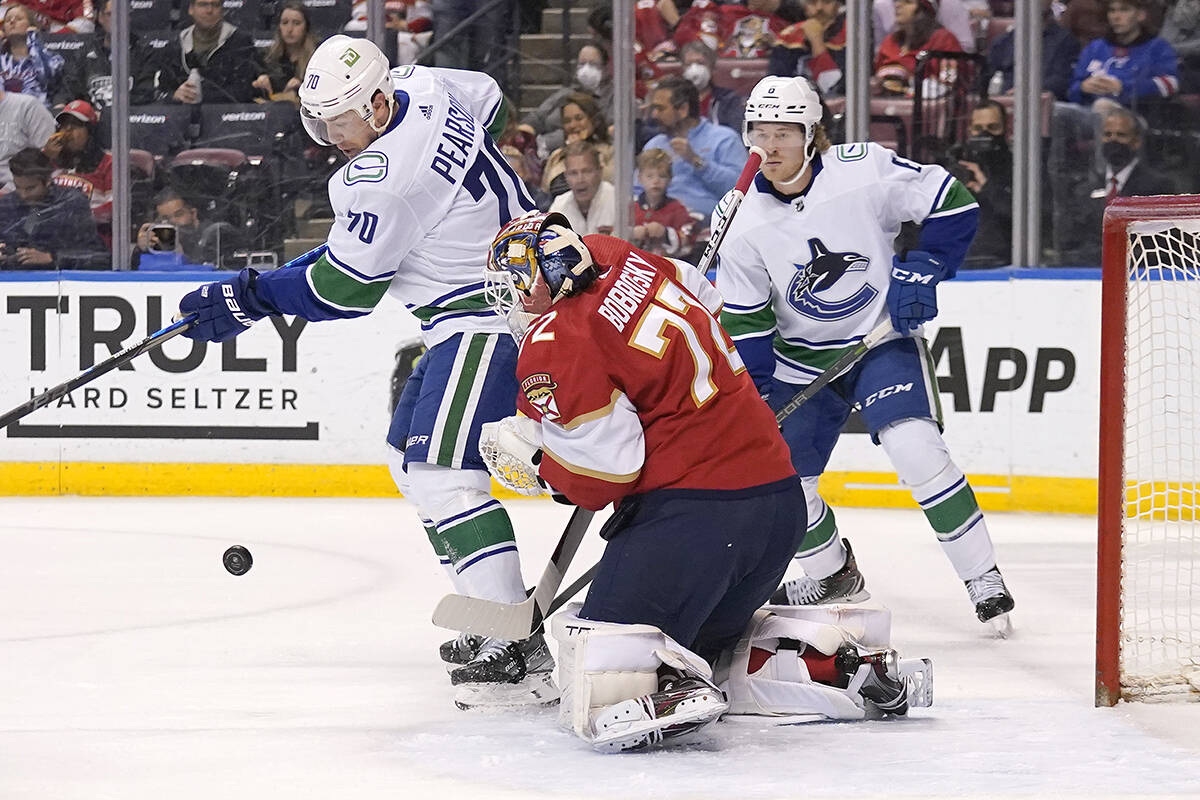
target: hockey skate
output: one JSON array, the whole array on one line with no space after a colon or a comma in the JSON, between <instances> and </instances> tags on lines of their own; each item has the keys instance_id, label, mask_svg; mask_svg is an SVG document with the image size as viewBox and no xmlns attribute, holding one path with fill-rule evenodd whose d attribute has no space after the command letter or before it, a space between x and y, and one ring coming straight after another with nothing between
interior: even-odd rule
<instances>
[{"instance_id":1,"label":"hockey skate","mask_svg":"<svg viewBox=\"0 0 1200 800\"><path fill-rule=\"evenodd\" d=\"M975 604L976 614L980 621L989 625L998 637L1007 638L1012 632L1012 625L1009 615L1016 603L1006 586L1003 577L997 567L993 567L978 577L964 581L971 601Z\"/></svg>"},{"instance_id":2,"label":"hockey skate","mask_svg":"<svg viewBox=\"0 0 1200 800\"><path fill-rule=\"evenodd\" d=\"M554 705L558 702L560 693L552 678L554 662L542 634L538 633L526 639L512 642L491 639L485 640L475 657L468 663L450 671L451 682L456 688L455 704L461 709L486 708L507 708Z\"/></svg>"},{"instance_id":3,"label":"hockey skate","mask_svg":"<svg viewBox=\"0 0 1200 800\"><path fill-rule=\"evenodd\" d=\"M836 654L835 663L849 678L849 686L856 689L863 697L869 717L881 717L885 715L905 716L910 707L927 707L932 705L933 673L930 659L916 659L900 660L895 650L889 649L868 653L860 653L854 645L844 645Z\"/></svg>"},{"instance_id":4,"label":"hockey skate","mask_svg":"<svg viewBox=\"0 0 1200 800\"><path fill-rule=\"evenodd\" d=\"M451 671L472 661L478 654L485 641L485 637L467 633L462 633L457 637L441 644L439 648L439 655L447 670Z\"/></svg>"},{"instance_id":5,"label":"hockey skate","mask_svg":"<svg viewBox=\"0 0 1200 800\"><path fill-rule=\"evenodd\" d=\"M707 682L693 677L687 677L664 683L659 691L621 702L598 711L592 722L593 732L592 747L601 752L612 753L643 749L696 731L719 718L729 708L724 693Z\"/></svg>"},{"instance_id":6,"label":"hockey skate","mask_svg":"<svg viewBox=\"0 0 1200 800\"><path fill-rule=\"evenodd\" d=\"M859 603L869 599L870 595L865 588L865 579L858 569L852 549L848 540L843 540L846 551L846 558L842 567L832 575L822 579L805 576L784 582L771 597L769 603L777 605L817 605L837 603Z\"/></svg>"}]
</instances>

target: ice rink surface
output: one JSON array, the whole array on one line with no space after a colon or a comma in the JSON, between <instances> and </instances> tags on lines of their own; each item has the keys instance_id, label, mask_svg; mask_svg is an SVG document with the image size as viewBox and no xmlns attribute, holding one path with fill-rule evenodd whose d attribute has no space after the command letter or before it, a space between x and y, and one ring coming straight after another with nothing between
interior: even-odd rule
<instances>
[{"instance_id":1,"label":"ice rink surface","mask_svg":"<svg viewBox=\"0 0 1200 800\"><path fill-rule=\"evenodd\" d=\"M458 712L435 648L448 635L428 623L434 603L449 587L410 508L401 500L0 498L0 800L319 798L330 800L389 798L574 798L1055 797L1200 796L1200 704L1092 707L1095 527L1093 518L993 514L989 517L1005 575L1017 601L1015 636L1007 642L988 638L920 512L842 509L837 512L874 596L894 611L893 641L903 655L931 657L935 663L935 705L902 720L777 726L764 717L723 721L693 746L662 752L603 757L554 725L554 711L492 714ZM542 500L511 502L530 584L537 578L569 512ZM222 569L221 554L231 544L247 545L255 567L239 579ZM582 550L567 581L599 555L602 543L593 535Z\"/></svg>"}]
</instances>

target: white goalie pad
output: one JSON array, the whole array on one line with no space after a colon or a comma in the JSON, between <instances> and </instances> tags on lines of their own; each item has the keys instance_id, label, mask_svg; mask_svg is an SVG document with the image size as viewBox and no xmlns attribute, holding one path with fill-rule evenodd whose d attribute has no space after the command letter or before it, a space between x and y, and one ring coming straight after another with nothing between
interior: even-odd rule
<instances>
[{"instance_id":1,"label":"white goalie pad","mask_svg":"<svg viewBox=\"0 0 1200 800\"><path fill-rule=\"evenodd\" d=\"M658 670L665 665L685 676L695 677L712 684L712 673L708 663L654 626L609 623L583 619L577 616L582 604L572 603L551 619L551 634L558 644L559 683L562 690L558 723L590 742L594 737L593 721L603 710L658 691Z\"/></svg>"},{"instance_id":2,"label":"white goalie pad","mask_svg":"<svg viewBox=\"0 0 1200 800\"><path fill-rule=\"evenodd\" d=\"M827 655L831 655L842 642L848 640L870 650L884 649L891 646L891 610L873 601L855 604L803 605L768 605L762 609L778 617L808 622L817 625L835 627L835 631L823 631L823 636L818 640L801 639ZM834 635L841 635L843 639L832 645L832 649L828 649ZM786 634L785 638L801 638Z\"/></svg>"},{"instance_id":3,"label":"white goalie pad","mask_svg":"<svg viewBox=\"0 0 1200 800\"><path fill-rule=\"evenodd\" d=\"M481 427L479 450L490 474L504 487L520 494L532 496L543 494L546 490L539 481L537 462L540 458L542 443L540 424L526 417L515 415L494 422L484 423Z\"/></svg>"}]
</instances>

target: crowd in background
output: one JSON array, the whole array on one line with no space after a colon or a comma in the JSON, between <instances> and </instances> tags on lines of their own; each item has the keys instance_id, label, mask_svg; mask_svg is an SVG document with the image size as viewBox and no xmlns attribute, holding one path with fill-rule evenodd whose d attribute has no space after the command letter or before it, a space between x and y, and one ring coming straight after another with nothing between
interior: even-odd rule
<instances>
[{"instance_id":1,"label":"crowd in background","mask_svg":"<svg viewBox=\"0 0 1200 800\"><path fill-rule=\"evenodd\" d=\"M131 4L131 123L134 201L132 230L112 231L111 0L22 0L0 6L0 269L111 268L111 239L126 234L134 244L134 268L151 269L183 264L244 265L254 252L278 252L305 220L328 214L323 183L339 159L302 136L296 121L297 88L316 43L335 31L366 35L366 0L134 0ZM766 73L810 78L828 101L827 129L839 141L848 33L845 11L839 0L637 0L634 56L638 104L635 197L616 198L613 180L611 10L608 3L573 0L588 11L589 38L573 46L574 75L536 105L522 103L508 30L537 31L545 0L501 3L471 24L460 25L481 6L468 0L387 0L387 48L399 64L411 62L431 44L439 45L431 64L486 70L501 82L514 107L499 145L542 209L562 211L583 232L611 232L618 212L632 211L635 243L664 254L693 259L705 243L710 214L746 161L740 121L748 89ZM1097 264L1100 218L1105 204L1118 195L1167 193L1197 189L1195 115L1200 106L1200 0L1033 0L1042 4L1042 81L1045 94L1043 237L1046 264ZM883 142L908 156L921 154L950 168L980 200L982 225L967 266L1007 265L1011 249L1013 0L875 0L871 22L874 55L871 93L895 108L896 135ZM959 126L930 153L910 117L916 103L951 102L962 91L969 98ZM462 34L439 44L438 37L458 26Z\"/></svg>"}]
</instances>

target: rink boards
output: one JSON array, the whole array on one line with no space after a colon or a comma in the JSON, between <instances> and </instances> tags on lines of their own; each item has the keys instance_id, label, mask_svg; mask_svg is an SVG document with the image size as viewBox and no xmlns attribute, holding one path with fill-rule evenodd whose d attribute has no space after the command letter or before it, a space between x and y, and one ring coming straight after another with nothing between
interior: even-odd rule
<instances>
[{"instance_id":1,"label":"rink boards","mask_svg":"<svg viewBox=\"0 0 1200 800\"><path fill-rule=\"evenodd\" d=\"M172 339L161 350L76 391L69 399L33 413L0 435L0 494L386 496L396 494L384 463L392 376L398 353L417 339L417 322L388 297L374 314L362 319L311 324L291 319L265 320L235 340L219 345ZM940 317L926 332L935 358L948 441L957 463L970 475L984 508L1085 513L1095 511L1100 284L1098 271L1003 270L967 274L939 287ZM0 273L0 410L10 409L167 323L181 295L213 273L31 273ZM823 480L828 499L839 504L909 507L913 500L897 484L883 453L851 421Z\"/></svg>"}]
</instances>

